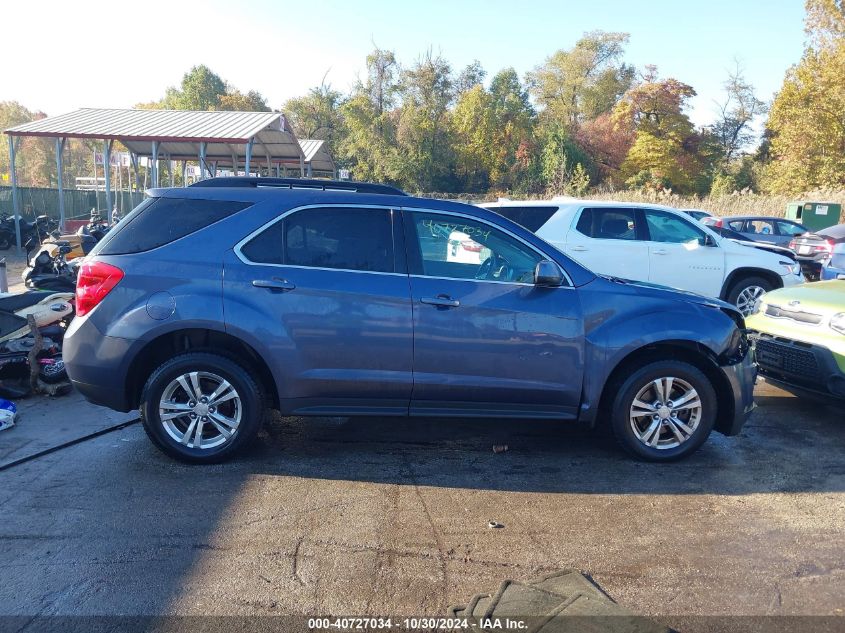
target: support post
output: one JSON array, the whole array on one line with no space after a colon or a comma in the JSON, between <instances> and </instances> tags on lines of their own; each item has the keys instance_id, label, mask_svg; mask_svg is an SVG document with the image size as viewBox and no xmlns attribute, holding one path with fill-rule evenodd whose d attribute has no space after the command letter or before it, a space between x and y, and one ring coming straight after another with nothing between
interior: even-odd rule
<instances>
[{"instance_id":1,"label":"support post","mask_svg":"<svg viewBox=\"0 0 845 633\"><path fill-rule=\"evenodd\" d=\"M199 158L200 176L200 180L206 179L207 167L206 163L207 143L203 142L199 144Z\"/></svg>"},{"instance_id":2,"label":"support post","mask_svg":"<svg viewBox=\"0 0 845 633\"><path fill-rule=\"evenodd\" d=\"M187 161L182 159L181 164L181 175L183 187L187 187Z\"/></svg>"},{"instance_id":3,"label":"support post","mask_svg":"<svg viewBox=\"0 0 845 633\"><path fill-rule=\"evenodd\" d=\"M304 157L302 153L301 152L299 157L300 171L300 177L304 177L305 173L304 168Z\"/></svg>"},{"instance_id":4,"label":"support post","mask_svg":"<svg viewBox=\"0 0 845 633\"><path fill-rule=\"evenodd\" d=\"M136 193L142 193L142 183L140 175L139 167L139 163L138 156L134 152L130 152L130 160L134 175L135 181L135 185ZM133 206L135 204L133 199Z\"/></svg>"},{"instance_id":5,"label":"support post","mask_svg":"<svg viewBox=\"0 0 845 633\"><path fill-rule=\"evenodd\" d=\"M245 155L245 176L249 177L250 173L250 164L251 160L254 141L254 138L250 138L246 144Z\"/></svg>"},{"instance_id":6,"label":"support post","mask_svg":"<svg viewBox=\"0 0 845 633\"><path fill-rule=\"evenodd\" d=\"M238 165L239 163L237 155L235 152L232 152L231 157L233 173L233 176L238 176Z\"/></svg>"},{"instance_id":7,"label":"support post","mask_svg":"<svg viewBox=\"0 0 845 633\"><path fill-rule=\"evenodd\" d=\"M155 141L152 141L152 145L151 170L152 168L151 177L151 182L152 188L159 188L159 167L158 163L159 149L159 142Z\"/></svg>"},{"instance_id":8,"label":"support post","mask_svg":"<svg viewBox=\"0 0 845 633\"><path fill-rule=\"evenodd\" d=\"M20 224L20 203L19 194L17 186L16 169L16 161L17 137L8 134L8 138L10 161L10 169L12 189L12 195L15 227L16 243L16 252L19 256L22 252Z\"/></svg>"},{"instance_id":9,"label":"support post","mask_svg":"<svg viewBox=\"0 0 845 633\"><path fill-rule=\"evenodd\" d=\"M170 187L173 188L175 187L175 164L168 153L168 165L169 173Z\"/></svg>"},{"instance_id":10,"label":"support post","mask_svg":"<svg viewBox=\"0 0 845 633\"><path fill-rule=\"evenodd\" d=\"M65 204L63 186L63 154L66 141L66 138L56 138L56 152L57 174L58 199L59 219L60 232L65 232Z\"/></svg>"},{"instance_id":11,"label":"support post","mask_svg":"<svg viewBox=\"0 0 845 633\"><path fill-rule=\"evenodd\" d=\"M113 144L113 140L109 139L104 142L104 171L106 195L106 217L109 218L112 212L111 170L111 155Z\"/></svg>"}]
</instances>

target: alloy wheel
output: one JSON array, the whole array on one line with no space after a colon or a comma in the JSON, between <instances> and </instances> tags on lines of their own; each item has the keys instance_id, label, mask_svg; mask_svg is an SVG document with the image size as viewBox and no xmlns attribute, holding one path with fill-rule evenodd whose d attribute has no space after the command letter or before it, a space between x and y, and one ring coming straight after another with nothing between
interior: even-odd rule
<instances>
[{"instance_id":1,"label":"alloy wheel","mask_svg":"<svg viewBox=\"0 0 845 633\"><path fill-rule=\"evenodd\" d=\"M181 375L171 381L163 391L159 404L159 418L167 434L175 441L189 448L206 450L218 447L228 442L234 437L240 423L243 409L240 396L234 386L217 374L200 371L192 371Z\"/></svg>"},{"instance_id":2,"label":"alloy wheel","mask_svg":"<svg viewBox=\"0 0 845 633\"><path fill-rule=\"evenodd\" d=\"M742 290L737 297L736 302L736 306L744 316L748 316L751 312L757 300L765 294L766 290L760 286L752 285Z\"/></svg>"},{"instance_id":3,"label":"alloy wheel","mask_svg":"<svg viewBox=\"0 0 845 633\"><path fill-rule=\"evenodd\" d=\"M690 439L697 429L702 417L702 403L698 393L692 385L683 379L672 377L665 377L655 379L643 386L637 393L630 408L629 417L631 429L640 442L649 448L661 450L676 448Z\"/></svg>"}]
</instances>

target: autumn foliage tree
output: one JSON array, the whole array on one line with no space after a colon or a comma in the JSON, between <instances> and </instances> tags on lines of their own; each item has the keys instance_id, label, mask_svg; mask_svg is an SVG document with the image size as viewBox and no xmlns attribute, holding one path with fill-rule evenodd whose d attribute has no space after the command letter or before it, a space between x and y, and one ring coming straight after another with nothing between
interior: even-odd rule
<instances>
[{"instance_id":1,"label":"autumn foliage tree","mask_svg":"<svg viewBox=\"0 0 845 633\"><path fill-rule=\"evenodd\" d=\"M808 0L806 4L808 43L801 61L787 72L783 86L774 100L767 125L771 139L770 153L772 159L765 173L766 184L773 192L796 193L822 187L842 188L845 184L845 11L841 0Z\"/></svg>"}]
</instances>

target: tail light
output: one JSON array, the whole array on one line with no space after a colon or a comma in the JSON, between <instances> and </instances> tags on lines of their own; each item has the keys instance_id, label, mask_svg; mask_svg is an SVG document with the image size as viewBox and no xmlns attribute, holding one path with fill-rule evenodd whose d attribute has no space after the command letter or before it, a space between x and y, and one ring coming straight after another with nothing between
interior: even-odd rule
<instances>
[{"instance_id":1,"label":"tail light","mask_svg":"<svg viewBox=\"0 0 845 633\"><path fill-rule=\"evenodd\" d=\"M467 251L472 252L481 252L482 248L482 245L472 240L463 240L461 243L462 248Z\"/></svg>"},{"instance_id":2,"label":"tail light","mask_svg":"<svg viewBox=\"0 0 845 633\"><path fill-rule=\"evenodd\" d=\"M794 250L797 248L797 243L795 239L793 239L789 242L788 247L789 249Z\"/></svg>"},{"instance_id":3,"label":"tail light","mask_svg":"<svg viewBox=\"0 0 845 633\"><path fill-rule=\"evenodd\" d=\"M815 247L817 251L822 252L832 253L834 245L834 242L831 240L826 240L821 244Z\"/></svg>"},{"instance_id":4,"label":"tail light","mask_svg":"<svg viewBox=\"0 0 845 633\"><path fill-rule=\"evenodd\" d=\"M714 226L717 228L723 228L723 221L720 217L719 219L717 219L713 225Z\"/></svg>"},{"instance_id":5,"label":"tail light","mask_svg":"<svg viewBox=\"0 0 845 633\"><path fill-rule=\"evenodd\" d=\"M77 316L83 316L95 308L124 277L124 272L113 265L98 261L84 262L80 268L77 279L76 296L76 312Z\"/></svg>"}]
</instances>

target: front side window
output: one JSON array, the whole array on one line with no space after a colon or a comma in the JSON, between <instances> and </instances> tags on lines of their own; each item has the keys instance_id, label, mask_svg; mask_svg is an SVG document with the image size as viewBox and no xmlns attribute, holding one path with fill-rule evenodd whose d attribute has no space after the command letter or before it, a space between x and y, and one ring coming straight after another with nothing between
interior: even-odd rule
<instances>
[{"instance_id":1,"label":"front side window","mask_svg":"<svg viewBox=\"0 0 845 633\"><path fill-rule=\"evenodd\" d=\"M576 230L586 236L598 239L637 240L636 215L634 209L614 208L586 208L582 212L576 225Z\"/></svg>"},{"instance_id":2,"label":"front side window","mask_svg":"<svg viewBox=\"0 0 845 633\"><path fill-rule=\"evenodd\" d=\"M745 222L742 220L734 220L727 223L729 227L733 230L738 232L742 232L746 230L744 226Z\"/></svg>"},{"instance_id":3,"label":"front side window","mask_svg":"<svg viewBox=\"0 0 845 633\"><path fill-rule=\"evenodd\" d=\"M240 252L252 262L258 263L377 272L394 272L394 260L391 212L385 209L369 208L313 208L294 212L264 230L244 245Z\"/></svg>"},{"instance_id":4,"label":"front side window","mask_svg":"<svg viewBox=\"0 0 845 633\"><path fill-rule=\"evenodd\" d=\"M455 216L413 211L410 215L418 248L417 258L411 257L411 273L419 275L460 279L471 279L518 283L533 283L535 266L543 259L541 255L523 243L495 227L477 220Z\"/></svg>"},{"instance_id":5,"label":"front side window","mask_svg":"<svg viewBox=\"0 0 845 633\"><path fill-rule=\"evenodd\" d=\"M648 228L650 241L656 242L685 244L690 243L705 244L705 233L695 227L692 223L672 214L646 208L645 213L646 223Z\"/></svg>"}]
</instances>

